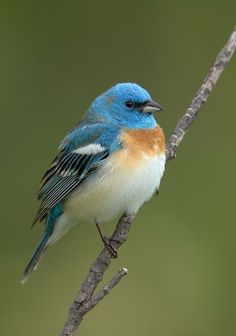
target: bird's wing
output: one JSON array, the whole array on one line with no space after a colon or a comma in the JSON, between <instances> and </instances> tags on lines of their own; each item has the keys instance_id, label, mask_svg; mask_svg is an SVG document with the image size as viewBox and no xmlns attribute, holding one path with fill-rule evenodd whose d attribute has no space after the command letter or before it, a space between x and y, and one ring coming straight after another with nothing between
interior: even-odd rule
<instances>
[{"instance_id":1,"label":"bird's wing","mask_svg":"<svg viewBox=\"0 0 236 336\"><path fill-rule=\"evenodd\" d=\"M93 129L84 129L81 127L78 129L73 130L65 139L60 146L61 149L58 155L54 160L49 168L43 176L41 187L38 194L38 199L41 199L41 204L37 214L34 220L33 225L38 221L43 220L47 215L48 211L60 202L86 179L92 174L94 174L101 168L113 149L110 145L112 142L112 136L106 138L106 142L103 141L104 135L104 130L95 128ZM86 136L83 132L87 132Z\"/></svg>"}]
</instances>

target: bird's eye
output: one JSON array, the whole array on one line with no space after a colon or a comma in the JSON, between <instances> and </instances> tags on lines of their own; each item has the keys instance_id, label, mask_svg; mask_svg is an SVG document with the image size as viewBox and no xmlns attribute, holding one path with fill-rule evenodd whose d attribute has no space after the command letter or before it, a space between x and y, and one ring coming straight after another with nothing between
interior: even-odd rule
<instances>
[{"instance_id":1,"label":"bird's eye","mask_svg":"<svg viewBox=\"0 0 236 336\"><path fill-rule=\"evenodd\" d=\"M126 101L125 103L126 107L131 108L135 105L134 104L132 101Z\"/></svg>"}]
</instances>

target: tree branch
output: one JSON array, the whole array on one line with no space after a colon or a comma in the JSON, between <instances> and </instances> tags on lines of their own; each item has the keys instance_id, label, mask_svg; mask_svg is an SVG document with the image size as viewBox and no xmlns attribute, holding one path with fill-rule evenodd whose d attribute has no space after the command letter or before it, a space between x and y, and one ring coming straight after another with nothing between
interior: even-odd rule
<instances>
[{"instance_id":1,"label":"tree branch","mask_svg":"<svg viewBox=\"0 0 236 336\"><path fill-rule=\"evenodd\" d=\"M188 108L178 122L175 129L173 133L170 137L167 144L166 150L167 158L167 162L176 156L176 151L178 147L182 141L184 136L186 132L201 110L204 104L207 100L209 95L213 89L219 78L224 69L229 62L235 51L236 47L236 26L226 44L217 56L216 60L211 68L204 81Z\"/></svg>"},{"instance_id":2,"label":"tree branch","mask_svg":"<svg viewBox=\"0 0 236 336\"><path fill-rule=\"evenodd\" d=\"M123 268L96 294L94 293L104 274L111 262L112 257L107 249L105 247L91 267L86 278L82 284L80 291L76 297L69 311L69 315L62 332L60 336L72 336L82 321L85 314L91 310L95 306L116 286L127 273L127 269ZM224 47L220 52L217 57L214 64L210 70L203 83L186 111L180 119L173 133L168 140L166 148L167 162L176 156L176 152L186 133L192 123L196 118L214 87L225 67L227 65L236 49L236 27L235 27L229 39ZM110 239L112 239L114 247L117 249L127 240L129 231L134 220L134 216L128 216L124 214L118 222L115 230Z\"/></svg>"},{"instance_id":3,"label":"tree branch","mask_svg":"<svg viewBox=\"0 0 236 336\"><path fill-rule=\"evenodd\" d=\"M121 268L113 277L107 284L104 288L101 289L98 293L93 296L88 305L88 311L90 310L100 302L105 296L109 294L112 289L119 283L124 276L128 274L128 270L125 268Z\"/></svg>"}]
</instances>

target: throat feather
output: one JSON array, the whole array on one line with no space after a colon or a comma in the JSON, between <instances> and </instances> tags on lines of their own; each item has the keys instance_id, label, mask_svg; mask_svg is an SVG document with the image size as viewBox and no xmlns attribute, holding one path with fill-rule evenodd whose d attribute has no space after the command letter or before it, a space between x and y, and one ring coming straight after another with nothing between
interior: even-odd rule
<instances>
[{"instance_id":1,"label":"throat feather","mask_svg":"<svg viewBox=\"0 0 236 336\"><path fill-rule=\"evenodd\" d=\"M153 129L131 129L123 131L120 137L121 141L126 149L131 153L137 153L144 152L146 155L151 156L157 155L165 151L165 138L164 133L161 127L158 125Z\"/></svg>"}]
</instances>

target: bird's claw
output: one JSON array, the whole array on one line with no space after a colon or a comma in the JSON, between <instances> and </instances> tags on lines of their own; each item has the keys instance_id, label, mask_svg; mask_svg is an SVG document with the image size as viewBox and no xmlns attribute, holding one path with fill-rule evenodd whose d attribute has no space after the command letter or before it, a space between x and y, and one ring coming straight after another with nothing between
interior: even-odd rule
<instances>
[{"instance_id":1,"label":"bird's claw","mask_svg":"<svg viewBox=\"0 0 236 336\"><path fill-rule=\"evenodd\" d=\"M102 237L104 238L103 242L104 240L104 245L108 250L113 258L117 258L118 254L117 255L117 250L112 243L113 240L106 237Z\"/></svg>"}]
</instances>

